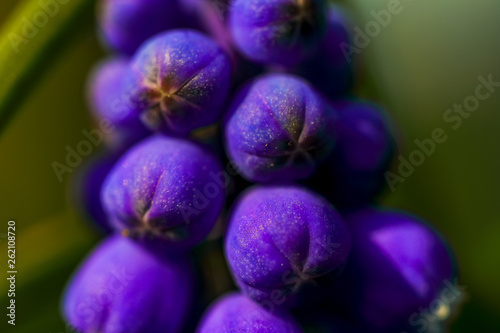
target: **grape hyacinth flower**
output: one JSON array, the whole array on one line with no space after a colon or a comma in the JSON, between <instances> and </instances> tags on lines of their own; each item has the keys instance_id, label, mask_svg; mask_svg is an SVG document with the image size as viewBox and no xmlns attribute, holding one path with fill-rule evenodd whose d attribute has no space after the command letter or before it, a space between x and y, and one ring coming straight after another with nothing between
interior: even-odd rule
<instances>
[{"instance_id":1,"label":"grape hyacinth flower","mask_svg":"<svg viewBox=\"0 0 500 333\"><path fill-rule=\"evenodd\" d=\"M108 219L101 202L99 194L105 179L115 163L118 157L108 152L103 154L82 167L76 177L76 181L72 185L71 196L78 210L98 227L99 230L108 234L114 231L109 224Z\"/></svg>"},{"instance_id":2,"label":"grape hyacinth flower","mask_svg":"<svg viewBox=\"0 0 500 333\"><path fill-rule=\"evenodd\" d=\"M234 0L231 5L231 9L229 17L229 26L235 44L246 57L258 63L292 67L304 59L317 48L325 32L325 16L326 8L323 0Z\"/></svg>"},{"instance_id":3,"label":"grape hyacinth flower","mask_svg":"<svg viewBox=\"0 0 500 333\"><path fill-rule=\"evenodd\" d=\"M233 208L225 241L226 256L236 282L246 295L270 309L296 305L304 297L300 293L308 282L316 282L320 278L334 272L344 264L349 252L350 238L348 230L339 214L325 199L303 188L291 185L279 186L256 186L245 192Z\"/></svg>"},{"instance_id":4,"label":"grape hyacinth flower","mask_svg":"<svg viewBox=\"0 0 500 333\"><path fill-rule=\"evenodd\" d=\"M147 126L155 130L182 135L188 135L192 130L209 125L219 119L229 92L231 76L231 64L229 58L219 46L207 36L192 30L173 30L155 36L144 43L134 56L131 62L125 85L125 90L132 98L137 112Z\"/></svg>"},{"instance_id":5,"label":"grape hyacinth flower","mask_svg":"<svg viewBox=\"0 0 500 333\"><path fill-rule=\"evenodd\" d=\"M237 293L233 293L222 296L216 300L206 312L197 330L197 333L230 333L234 332L257 333L299 333L303 332L298 323L288 314L282 311L277 311L270 313L253 301L245 296Z\"/></svg>"},{"instance_id":6,"label":"grape hyacinth flower","mask_svg":"<svg viewBox=\"0 0 500 333\"><path fill-rule=\"evenodd\" d=\"M166 30L178 28L186 28L192 26L194 19L185 12L178 0L101 0L98 9L98 19L101 38L105 44L109 45L113 50L126 55L132 55L144 41L155 34Z\"/></svg>"},{"instance_id":7,"label":"grape hyacinth flower","mask_svg":"<svg viewBox=\"0 0 500 333\"><path fill-rule=\"evenodd\" d=\"M335 102L334 106L338 113L336 125L337 140L335 149L333 153L309 182L316 189L337 206L343 208L350 208L372 202L381 191L385 182L384 173L389 169L396 150L391 122L385 111L375 104L360 100L345 100ZM326 182L330 186L325 186Z\"/></svg>"},{"instance_id":8,"label":"grape hyacinth flower","mask_svg":"<svg viewBox=\"0 0 500 333\"><path fill-rule=\"evenodd\" d=\"M78 270L67 287L63 302L63 313L70 325L84 333L140 333L147 332L151 333L180 332L191 305L193 294L193 272L189 261L184 258L168 259L156 255L130 240L116 235L109 238L99 245Z\"/></svg>"},{"instance_id":9,"label":"grape hyacinth flower","mask_svg":"<svg viewBox=\"0 0 500 333\"><path fill-rule=\"evenodd\" d=\"M125 74L128 68L128 59L123 57L115 57L104 60L95 67L90 76L88 82L88 101L94 117L97 122L105 122L112 129L107 133L103 133L105 141L110 148L115 151L120 152L125 150L151 133L142 123L139 117L135 112L133 103L123 90L123 83Z\"/></svg>"},{"instance_id":10,"label":"grape hyacinth flower","mask_svg":"<svg viewBox=\"0 0 500 333\"><path fill-rule=\"evenodd\" d=\"M354 68L351 57L345 54L344 48L352 44L352 36L348 29L350 19L347 13L342 7L329 3L327 11L327 29L326 34L320 45L315 53L298 66L294 72L303 77L313 84L318 90L331 99L339 97L349 92L353 85L354 81Z\"/></svg>"},{"instance_id":11,"label":"grape hyacinth flower","mask_svg":"<svg viewBox=\"0 0 500 333\"><path fill-rule=\"evenodd\" d=\"M333 126L336 113L315 91L307 82L295 76L283 74L271 74L260 77L243 88L236 97L225 121L225 130L226 148L228 155L239 171L247 180L258 182L285 181L306 178L313 174L319 162L327 156L333 148L335 139Z\"/></svg>"},{"instance_id":12,"label":"grape hyacinth flower","mask_svg":"<svg viewBox=\"0 0 500 333\"><path fill-rule=\"evenodd\" d=\"M345 218L351 232L352 240L351 254L346 269L335 287L338 293L332 297L338 299L344 306L348 304L371 326L385 332L408 324L413 315L414 321L418 322L418 313L424 308L431 306L435 309L436 304L446 308L444 312L449 312L453 298L458 301L453 290L443 290L453 285L456 281L455 261L453 255L441 236L427 224L410 214L386 209L367 208L348 214Z\"/></svg>"},{"instance_id":13,"label":"grape hyacinth flower","mask_svg":"<svg viewBox=\"0 0 500 333\"><path fill-rule=\"evenodd\" d=\"M164 244L166 248L177 250L185 250L197 244L209 233L216 221L224 204L226 179L221 166L213 154L202 146L187 140L156 135L141 142L129 150L116 164L104 183L101 194L101 199L112 226L124 235L140 240L151 240L151 242Z\"/></svg>"},{"instance_id":14,"label":"grape hyacinth flower","mask_svg":"<svg viewBox=\"0 0 500 333\"><path fill-rule=\"evenodd\" d=\"M88 81L87 97L92 116L101 128L82 132L94 146L107 145L102 155L77 172L76 189L72 194L83 214L106 231L107 239L98 245L77 270L63 294L62 312L70 330L83 333L298 333L306 332L343 333L441 333L464 296L458 283L455 257L437 231L415 216L403 212L371 206L381 194L397 148L391 121L379 105L352 97L359 68L352 44L356 44L351 29L350 17L343 7L327 0L98 0L97 16L100 41L114 54L94 67ZM389 12L373 13L381 25ZM192 267L188 253L198 260ZM236 285L239 290L220 295ZM218 297L207 309L206 302ZM193 249L207 237L207 243Z\"/></svg>"}]
</instances>

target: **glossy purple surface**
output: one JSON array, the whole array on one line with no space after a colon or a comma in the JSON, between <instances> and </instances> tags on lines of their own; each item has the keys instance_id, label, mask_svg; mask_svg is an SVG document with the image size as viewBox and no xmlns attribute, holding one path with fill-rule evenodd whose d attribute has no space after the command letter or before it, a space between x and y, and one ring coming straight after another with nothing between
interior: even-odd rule
<instances>
[{"instance_id":1,"label":"glossy purple surface","mask_svg":"<svg viewBox=\"0 0 500 333\"><path fill-rule=\"evenodd\" d=\"M238 171L248 180L256 182L267 182L291 180L305 178L312 175L320 161L328 155L334 146L335 136L333 125L336 113L315 91L307 82L295 76L284 74L268 74L260 77L243 88L235 98L225 121L225 128L226 150L230 159L238 167Z\"/></svg>"},{"instance_id":2,"label":"glossy purple surface","mask_svg":"<svg viewBox=\"0 0 500 333\"><path fill-rule=\"evenodd\" d=\"M73 277L66 290L63 303L63 312L66 319L72 326L83 332L117 333L170 332L180 332L192 301L193 284L192 271L188 260L183 258L167 259L156 256L130 240L117 235L109 238L100 244L82 265Z\"/></svg>"},{"instance_id":3,"label":"glossy purple surface","mask_svg":"<svg viewBox=\"0 0 500 333\"><path fill-rule=\"evenodd\" d=\"M139 143L126 153L116 164L104 183L101 193L101 200L113 227L125 235L141 240L156 240L167 248L175 250L185 250L197 244L210 232L220 213L225 199L225 184L221 166L213 154L202 146L187 140L156 135Z\"/></svg>"},{"instance_id":4,"label":"glossy purple surface","mask_svg":"<svg viewBox=\"0 0 500 333\"><path fill-rule=\"evenodd\" d=\"M347 267L339 283L336 287L346 295L345 304L350 304L362 317L367 323L379 328L387 328L400 323L408 323L413 312L419 313L419 307L427 308L433 300L439 299L441 289L446 287L446 281L454 283L455 271L453 255L441 236L427 224L412 215L397 211L368 208L350 214L345 217L352 235L352 248Z\"/></svg>"},{"instance_id":5,"label":"glossy purple surface","mask_svg":"<svg viewBox=\"0 0 500 333\"><path fill-rule=\"evenodd\" d=\"M103 42L117 52L128 55L132 55L145 40L157 33L170 29L194 26L194 17L184 12L178 0L102 0L99 4L97 13L100 31Z\"/></svg>"},{"instance_id":6,"label":"glossy purple surface","mask_svg":"<svg viewBox=\"0 0 500 333\"><path fill-rule=\"evenodd\" d=\"M220 118L224 104L228 96L231 78L231 64L227 55L211 38L193 30L172 30L155 36L144 43L132 59L125 85L136 106L136 112L140 114L144 123L153 129L170 133L185 135L197 128L209 125Z\"/></svg>"},{"instance_id":7,"label":"glossy purple surface","mask_svg":"<svg viewBox=\"0 0 500 333\"><path fill-rule=\"evenodd\" d=\"M337 124L338 138L337 151L339 163L345 164L345 167L359 172L377 170L381 168L387 167L387 160L392 157L391 152L393 148L392 126L390 120L384 110L377 105L371 102L360 100L346 100L335 104L338 111L339 116Z\"/></svg>"},{"instance_id":8,"label":"glossy purple surface","mask_svg":"<svg viewBox=\"0 0 500 333\"><path fill-rule=\"evenodd\" d=\"M290 67L294 66L315 50L324 34L325 28L325 5L323 0L234 0L231 5L231 9L229 17L229 27L233 36L234 43L245 56L258 63Z\"/></svg>"},{"instance_id":9,"label":"glossy purple surface","mask_svg":"<svg viewBox=\"0 0 500 333\"><path fill-rule=\"evenodd\" d=\"M197 330L197 333L231 333L235 332L256 333L299 333L303 332L298 323L289 315L283 312L277 311L270 313L253 301L242 294L236 293L233 293L222 296L212 304L205 314Z\"/></svg>"},{"instance_id":10,"label":"glossy purple surface","mask_svg":"<svg viewBox=\"0 0 500 333\"><path fill-rule=\"evenodd\" d=\"M337 140L335 148L331 156L319 168L317 173L307 181L312 187L326 197L339 208L346 209L367 204L375 201L383 189L385 182L384 173L388 171L396 151L396 146L391 122L384 110L375 104L362 100L338 100L333 104L338 113L338 118L335 125Z\"/></svg>"},{"instance_id":11,"label":"glossy purple surface","mask_svg":"<svg viewBox=\"0 0 500 333\"><path fill-rule=\"evenodd\" d=\"M115 57L104 60L95 66L88 80L88 91L87 95L91 111L97 126L93 131L97 130L103 136L108 146L115 151L122 151L128 148L151 133L142 123L137 114L130 98L126 93L123 88L124 77L128 68L128 59L123 57ZM101 122L105 122L110 125L103 126ZM96 140L99 136L95 134Z\"/></svg>"},{"instance_id":12,"label":"glossy purple surface","mask_svg":"<svg viewBox=\"0 0 500 333\"><path fill-rule=\"evenodd\" d=\"M337 98L348 93L354 83L354 71L356 55L349 54L349 47L353 44L350 29L350 20L346 10L337 5L329 4L327 12L327 27L326 34L317 51L296 69L296 73L302 76L308 80L321 92L331 99Z\"/></svg>"},{"instance_id":13,"label":"glossy purple surface","mask_svg":"<svg viewBox=\"0 0 500 333\"><path fill-rule=\"evenodd\" d=\"M281 186L255 186L243 194L233 209L225 241L226 256L236 282L245 294L260 303L271 308L294 305L297 299L301 298L300 291L304 289L305 285L312 282L317 278L332 272L344 264L349 252L350 244L350 236L346 226L338 213L325 199L314 193L298 186Z\"/></svg>"}]
</instances>

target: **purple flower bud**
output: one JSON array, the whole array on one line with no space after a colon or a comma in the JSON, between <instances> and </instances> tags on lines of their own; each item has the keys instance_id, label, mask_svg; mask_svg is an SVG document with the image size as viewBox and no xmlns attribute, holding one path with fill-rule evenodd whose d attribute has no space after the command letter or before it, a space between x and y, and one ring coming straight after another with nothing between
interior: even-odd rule
<instances>
[{"instance_id":1,"label":"purple flower bud","mask_svg":"<svg viewBox=\"0 0 500 333\"><path fill-rule=\"evenodd\" d=\"M110 233L113 231L108 222L108 218L102 206L99 194L101 190L103 182L117 160L117 156L107 153L91 161L77 170L78 171L75 182L71 185L71 199L76 205L77 209L100 229L106 233Z\"/></svg>"},{"instance_id":2,"label":"purple flower bud","mask_svg":"<svg viewBox=\"0 0 500 333\"><path fill-rule=\"evenodd\" d=\"M354 80L354 68L351 57L345 49L349 47L352 43L352 37L348 29L350 18L341 6L330 4L327 11L327 32L317 51L303 63L299 65L295 72L299 75L310 81L317 89L330 98L338 97L346 93L353 86Z\"/></svg>"},{"instance_id":3,"label":"purple flower bud","mask_svg":"<svg viewBox=\"0 0 500 333\"><path fill-rule=\"evenodd\" d=\"M310 181L314 188L336 205L343 208L365 204L373 201L375 197L379 194L385 183L384 173L388 170L393 159L395 151L395 141L392 134L393 130L390 120L382 109L372 103L361 101L345 101L335 102L334 106L338 112L338 118L335 126L337 137L336 147L332 155L325 164L320 167L316 175ZM325 187L325 183L331 185Z\"/></svg>"},{"instance_id":4,"label":"purple flower bud","mask_svg":"<svg viewBox=\"0 0 500 333\"><path fill-rule=\"evenodd\" d=\"M400 327L411 320L412 314L418 315L421 308L427 308L433 303L433 307L442 303L445 307L458 298L453 290L442 290L455 282L455 274L454 260L451 252L440 235L428 225L412 215L396 211L367 208L347 215L346 221L351 231L352 239L351 253L347 267L336 288L342 296L340 302L350 304L370 326L386 330L392 327Z\"/></svg>"},{"instance_id":5,"label":"purple flower bud","mask_svg":"<svg viewBox=\"0 0 500 333\"><path fill-rule=\"evenodd\" d=\"M135 55L132 61L126 82L126 91L132 96L136 106L136 112L140 113L143 120L149 127L157 130L184 135L197 128L209 125L219 118L230 88L231 70L230 60L220 47L212 40L199 32L188 30L176 30L157 35L144 43Z\"/></svg>"},{"instance_id":6,"label":"purple flower bud","mask_svg":"<svg viewBox=\"0 0 500 333\"><path fill-rule=\"evenodd\" d=\"M230 333L234 332L257 333L299 333L303 332L298 323L288 314L282 311L269 312L245 296L237 293L233 293L223 296L214 302L206 312L197 330L197 333Z\"/></svg>"},{"instance_id":7,"label":"purple flower bud","mask_svg":"<svg viewBox=\"0 0 500 333\"><path fill-rule=\"evenodd\" d=\"M270 64L292 67L301 61L310 53L315 50L324 34L325 28L325 16L326 8L323 0L233 0L229 20L229 26L233 36L234 42L243 54L252 60L259 63Z\"/></svg>"},{"instance_id":8,"label":"purple flower bud","mask_svg":"<svg viewBox=\"0 0 500 333\"><path fill-rule=\"evenodd\" d=\"M334 145L333 121L336 113L314 90L308 83L295 76L278 74L273 74L261 77L243 88L236 97L225 123L226 151L242 175L250 181L265 182L300 179L311 176L315 170L318 163L329 154Z\"/></svg>"},{"instance_id":9,"label":"purple flower bud","mask_svg":"<svg viewBox=\"0 0 500 333\"><path fill-rule=\"evenodd\" d=\"M179 5L179 0L102 0L98 9L99 26L101 31L101 37L105 43L115 50L123 54L132 55L142 42L157 33L170 29L194 26L192 23L194 20L182 10L183 7Z\"/></svg>"},{"instance_id":10,"label":"purple flower bud","mask_svg":"<svg viewBox=\"0 0 500 333\"><path fill-rule=\"evenodd\" d=\"M181 139L165 137L158 135L145 140L133 147L118 161L106 180L101 193L101 200L113 226L123 234L138 239L157 240L168 248L179 250L185 250L200 242L211 230L217 219L224 203L226 179L219 163L210 151L193 142Z\"/></svg>"},{"instance_id":11,"label":"purple flower bud","mask_svg":"<svg viewBox=\"0 0 500 333\"><path fill-rule=\"evenodd\" d=\"M336 152L339 154L338 160L343 160L346 167L352 169L360 171L369 171L385 169L392 156L393 147L392 126L389 118L383 109L371 102L359 100L350 101L346 100L336 104L339 116L337 124L338 138L338 143Z\"/></svg>"},{"instance_id":12,"label":"purple flower bud","mask_svg":"<svg viewBox=\"0 0 500 333\"><path fill-rule=\"evenodd\" d=\"M113 236L99 245L79 269L67 287L63 302L64 315L69 324L84 333L98 332L107 333L180 332L192 301L193 279L192 269L187 259L179 258L174 260L156 256L130 240L119 236Z\"/></svg>"},{"instance_id":13,"label":"purple flower bud","mask_svg":"<svg viewBox=\"0 0 500 333\"><path fill-rule=\"evenodd\" d=\"M100 130L108 145L115 151L122 151L149 135L150 131L143 125L132 104L131 97L124 92L123 83L128 64L127 58L110 58L98 64L94 69L88 81L88 100L94 117L100 128L106 128L106 131Z\"/></svg>"},{"instance_id":14,"label":"purple flower bud","mask_svg":"<svg viewBox=\"0 0 500 333\"><path fill-rule=\"evenodd\" d=\"M273 186L271 187L253 187L241 197L233 210L225 243L226 256L236 282L247 295L270 310L282 306L295 305L302 296L299 292L303 290L306 283L314 283L316 279L333 272L343 264L347 258L350 246L350 237L346 226L336 210L323 198L303 188L294 186Z\"/></svg>"}]
</instances>

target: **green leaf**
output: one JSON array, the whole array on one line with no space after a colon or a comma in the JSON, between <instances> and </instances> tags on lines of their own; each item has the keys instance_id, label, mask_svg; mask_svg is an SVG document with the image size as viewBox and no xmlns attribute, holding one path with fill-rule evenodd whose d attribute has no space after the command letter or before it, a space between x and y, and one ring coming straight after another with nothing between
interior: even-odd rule
<instances>
[{"instance_id":1,"label":"green leaf","mask_svg":"<svg viewBox=\"0 0 500 333\"><path fill-rule=\"evenodd\" d=\"M79 30L83 22L92 21L94 4L94 0L59 0L55 1L41 0L28 0L21 3L5 23L0 31L0 133L36 85L38 81L54 62L61 53L69 46L71 41L77 39ZM52 6L48 7L49 2Z\"/></svg>"}]
</instances>

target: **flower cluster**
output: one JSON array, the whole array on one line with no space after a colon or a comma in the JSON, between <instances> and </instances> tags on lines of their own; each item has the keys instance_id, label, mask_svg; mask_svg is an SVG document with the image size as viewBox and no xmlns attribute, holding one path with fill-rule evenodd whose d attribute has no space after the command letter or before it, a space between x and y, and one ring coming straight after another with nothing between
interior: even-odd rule
<instances>
[{"instance_id":1,"label":"flower cluster","mask_svg":"<svg viewBox=\"0 0 500 333\"><path fill-rule=\"evenodd\" d=\"M454 258L443 238L429 225L411 214L376 206L384 185L384 174L390 167L397 148L391 123L385 111L377 104L355 97L356 65L344 56L341 46L350 42L349 15L344 9L321 0L100 0L98 8L99 35L112 55L93 69L88 87L89 108L96 121L106 120L114 130L106 134L106 153L91 165L79 181L80 200L89 217L105 230L107 237L84 262L67 287L63 301L64 317L73 328L85 333L219 332L385 332L418 331L409 318L421 308L427 308L457 276ZM211 242L219 242L237 290L220 296L201 314L206 305L201 299L202 280L195 248L211 234Z\"/></svg>"}]
</instances>

